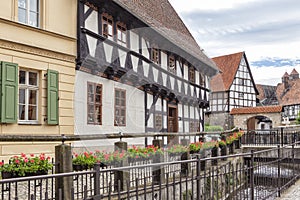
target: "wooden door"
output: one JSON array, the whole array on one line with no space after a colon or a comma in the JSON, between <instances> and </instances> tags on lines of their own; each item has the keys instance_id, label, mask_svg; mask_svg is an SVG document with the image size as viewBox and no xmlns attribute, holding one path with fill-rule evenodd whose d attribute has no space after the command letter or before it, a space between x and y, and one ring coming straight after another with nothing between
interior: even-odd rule
<instances>
[{"instance_id":1,"label":"wooden door","mask_svg":"<svg viewBox=\"0 0 300 200\"><path fill-rule=\"evenodd\" d=\"M175 133L173 132L178 132L178 119L177 106L175 105L168 105L168 132ZM168 136L167 141L168 145L178 144L179 142L179 137L177 136Z\"/></svg>"}]
</instances>

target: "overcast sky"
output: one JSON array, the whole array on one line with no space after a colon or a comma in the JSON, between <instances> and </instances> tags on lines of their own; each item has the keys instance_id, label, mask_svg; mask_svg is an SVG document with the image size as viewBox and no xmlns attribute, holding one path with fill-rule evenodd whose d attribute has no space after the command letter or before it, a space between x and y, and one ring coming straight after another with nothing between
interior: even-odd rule
<instances>
[{"instance_id":1,"label":"overcast sky","mask_svg":"<svg viewBox=\"0 0 300 200\"><path fill-rule=\"evenodd\" d=\"M285 72L290 73L294 67L300 74L300 0L208 0L169 0L201 47L208 56L212 57L245 51L256 84L264 84L275 85L282 80L281 78Z\"/></svg>"}]
</instances>

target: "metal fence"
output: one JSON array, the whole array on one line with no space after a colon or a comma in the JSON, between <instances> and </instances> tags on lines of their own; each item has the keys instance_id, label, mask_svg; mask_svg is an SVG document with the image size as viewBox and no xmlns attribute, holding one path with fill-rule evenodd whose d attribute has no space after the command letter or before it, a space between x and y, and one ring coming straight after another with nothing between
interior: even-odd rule
<instances>
[{"instance_id":1,"label":"metal fence","mask_svg":"<svg viewBox=\"0 0 300 200\"><path fill-rule=\"evenodd\" d=\"M300 160L295 157L297 150L295 145L284 146L262 151L216 157L202 158L200 154L194 154L187 160L181 160L181 156L168 156L163 158L127 163L120 167L102 167L98 164L94 165L94 169L78 172L73 172L40 176L26 177L0 180L0 196L2 200L11 199L54 199L58 200L65 199L165 199L183 200L194 199L273 199L298 179L300 172ZM63 179L71 179L70 191L63 189L60 185Z\"/></svg>"},{"instance_id":2,"label":"metal fence","mask_svg":"<svg viewBox=\"0 0 300 200\"><path fill-rule=\"evenodd\" d=\"M282 145L291 144L300 140L300 131L295 129L279 128L280 129L260 130L252 130L245 132L245 133L242 138L242 144L252 145L267 146Z\"/></svg>"}]
</instances>

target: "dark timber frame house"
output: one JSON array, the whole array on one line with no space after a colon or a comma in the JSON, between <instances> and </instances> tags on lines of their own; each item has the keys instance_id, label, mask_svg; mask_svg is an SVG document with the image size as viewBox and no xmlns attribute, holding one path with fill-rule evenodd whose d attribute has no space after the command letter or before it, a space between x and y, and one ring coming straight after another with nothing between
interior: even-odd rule
<instances>
[{"instance_id":1,"label":"dark timber frame house","mask_svg":"<svg viewBox=\"0 0 300 200\"><path fill-rule=\"evenodd\" d=\"M256 96L258 95L258 91L255 84L245 52L240 52L232 54L226 55L212 58L217 65L220 71L220 73L211 79L210 86L211 84L210 105L210 110L206 114L207 118L206 122L212 125L217 125L221 126L226 130L231 129L234 125L232 115L231 117L230 112L233 108L248 107L256 107Z\"/></svg>"},{"instance_id":2,"label":"dark timber frame house","mask_svg":"<svg viewBox=\"0 0 300 200\"><path fill-rule=\"evenodd\" d=\"M78 2L78 52L76 66L75 98L76 134L86 134L116 132L189 132L202 131L204 126L204 112L208 107L208 84L211 77L217 73L217 67L202 51L175 11L167 0L140 1L132 0L83 0ZM168 138L165 143L177 143L180 138Z\"/></svg>"}]
</instances>

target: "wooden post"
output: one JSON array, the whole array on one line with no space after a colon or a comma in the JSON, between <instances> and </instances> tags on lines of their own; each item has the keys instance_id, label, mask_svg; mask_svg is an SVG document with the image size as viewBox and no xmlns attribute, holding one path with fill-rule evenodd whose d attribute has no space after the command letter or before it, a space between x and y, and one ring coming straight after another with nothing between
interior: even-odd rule
<instances>
[{"instance_id":1,"label":"wooden post","mask_svg":"<svg viewBox=\"0 0 300 200\"><path fill-rule=\"evenodd\" d=\"M124 191L127 190L127 186L126 182L129 181L129 171L127 170L117 170L116 172L115 170L114 183L114 188L117 192L119 187L120 191ZM127 143L122 141L120 141L115 143L115 151L120 151L118 152L127 151ZM128 164L128 160L124 159L121 163L118 164L120 165L116 167L127 166Z\"/></svg>"},{"instance_id":2,"label":"wooden post","mask_svg":"<svg viewBox=\"0 0 300 200\"><path fill-rule=\"evenodd\" d=\"M164 173L164 169L165 168L157 166L159 167L153 167L152 176L153 174L153 183L154 185L158 185L163 183L165 182ZM153 158L153 163L159 163L164 162L164 155L159 155L161 154L157 155ZM164 147L163 146L163 141L159 139L154 139L153 142L153 146L160 148Z\"/></svg>"},{"instance_id":3,"label":"wooden post","mask_svg":"<svg viewBox=\"0 0 300 200\"><path fill-rule=\"evenodd\" d=\"M63 143L61 145L55 146L55 162L59 165L55 167L55 173L62 173L71 172L73 171L72 164L72 159L71 146ZM60 192L61 190L62 199L67 200L71 200L72 198L72 193L71 191L73 187L73 179L72 175L67 177L62 177L56 178L55 190L56 198L57 199Z\"/></svg>"}]
</instances>

